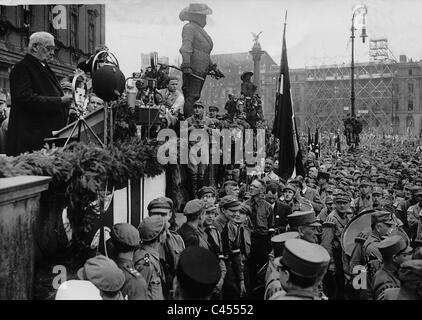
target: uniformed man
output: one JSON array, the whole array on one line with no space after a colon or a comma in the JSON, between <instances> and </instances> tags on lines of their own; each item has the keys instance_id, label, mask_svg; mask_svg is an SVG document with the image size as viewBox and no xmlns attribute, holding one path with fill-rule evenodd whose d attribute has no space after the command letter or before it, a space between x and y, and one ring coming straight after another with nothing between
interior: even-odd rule
<instances>
[{"instance_id":1,"label":"uniformed man","mask_svg":"<svg viewBox=\"0 0 422 320\"><path fill-rule=\"evenodd\" d=\"M337 192L334 197L335 210L330 213L322 226L323 227L321 245L329 252L331 259L327 274L324 282L327 289L327 294L330 299L344 299L345 281L345 270L348 271L349 264L341 246L341 235L349 220L348 214L350 210L350 198L345 192Z\"/></svg>"},{"instance_id":2,"label":"uniformed man","mask_svg":"<svg viewBox=\"0 0 422 320\"><path fill-rule=\"evenodd\" d=\"M177 266L175 282L176 293L175 295L177 300L209 300L211 297L215 287L221 277L221 272L219 266L218 260L212 252L203 248L192 246L183 251L181 255Z\"/></svg>"},{"instance_id":3,"label":"uniformed man","mask_svg":"<svg viewBox=\"0 0 422 320\"><path fill-rule=\"evenodd\" d=\"M315 288L320 280L324 275L327 269L329 259L329 255L326 249L319 245L311 243L301 239L288 239L285 243L282 257L276 258L275 261L276 266L279 267L280 273L288 273L286 294L278 296L276 300L319 300L320 298L317 294Z\"/></svg>"},{"instance_id":4,"label":"uniformed man","mask_svg":"<svg viewBox=\"0 0 422 320\"><path fill-rule=\"evenodd\" d=\"M204 217L204 207L205 205L203 201L199 199L195 199L186 203L184 210L184 214L187 220L177 231L182 238L184 242L186 247L193 246L199 246L204 248L208 250L210 249L206 240L206 236L201 227L203 223Z\"/></svg>"},{"instance_id":5,"label":"uniformed man","mask_svg":"<svg viewBox=\"0 0 422 320\"><path fill-rule=\"evenodd\" d=\"M374 278L373 291L373 297L377 300L384 300L384 294L386 289L391 288L400 288L400 283L398 277L398 271L401 264L406 261L411 260L412 256L412 249L400 235L395 235L385 239L377 244L377 247L381 254L383 259L383 265L381 269L377 271Z\"/></svg>"},{"instance_id":6,"label":"uniformed man","mask_svg":"<svg viewBox=\"0 0 422 320\"><path fill-rule=\"evenodd\" d=\"M409 229L409 235L412 240L422 233L422 188L418 187L416 191L414 193L417 203L411 206L407 209L407 221Z\"/></svg>"},{"instance_id":7,"label":"uniformed man","mask_svg":"<svg viewBox=\"0 0 422 320\"><path fill-rule=\"evenodd\" d=\"M159 251L160 240L165 234L164 232L166 227L164 219L160 216L156 215L151 217L146 217L141 223L139 227L139 232L141 240L141 244L134 254L135 268L143 275L148 287L148 300L164 300L163 285L165 282L165 278L160 261Z\"/></svg>"},{"instance_id":8,"label":"uniformed man","mask_svg":"<svg viewBox=\"0 0 422 320\"><path fill-rule=\"evenodd\" d=\"M300 234L300 238L309 242L314 243L318 243L318 230L321 226L316 217L314 211L296 211L291 214L287 216L288 224L290 231L296 231Z\"/></svg>"},{"instance_id":9,"label":"uniformed man","mask_svg":"<svg viewBox=\"0 0 422 320\"><path fill-rule=\"evenodd\" d=\"M422 300L422 260L411 260L405 262L400 266L399 270L398 275L400 282L400 288L386 289L384 295L385 300Z\"/></svg>"},{"instance_id":10,"label":"uniformed man","mask_svg":"<svg viewBox=\"0 0 422 320\"><path fill-rule=\"evenodd\" d=\"M236 225L233 221L234 217L241 208L239 200L233 196L226 196L221 198L219 203L220 213L214 221L214 225L221 234L224 255L227 257L226 262L226 267L227 271L222 291L223 295L223 300L235 300L246 294L246 289L243 272L244 268L242 261L241 251L238 240L236 241L239 234Z\"/></svg>"},{"instance_id":11,"label":"uniformed man","mask_svg":"<svg viewBox=\"0 0 422 320\"><path fill-rule=\"evenodd\" d=\"M300 188L290 183L287 183L283 189L283 201L287 204L292 208L292 212L294 211L313 210L312 204L306 199L301 196L300 193Z\"/></svg>"},{"instance_id":12,"label":"uniformed man","mask_svg":"<svg viewBox=\"0 0 422 320\"><path fill-rule=\"evenodd\" d=\"M328 195L326 191L329 185L328 183L330 179L330 174L327 172L318 171L317 179L318 185L320 189L319 192L321 199L322 202L324 203Z\"/></svg>"},{"instance_id":13,"label":"uniformed man","mask_svg":"<svg viewBox=\"0 0 422 320\"><path fill-rule=\"evenodd\" d=\"M99 255L87 260L82 268L78 269L77 275L80 280L87 280L91 282L100 290L100 294L103 300L124 300L121 290L125 283L125 276L122 270L118 267L114 261L107 257L102 255Z\"/></svg>"},{"instance_id":14,"label":"uniformed man","mask_svg":"<svg viewBox=\"0 0 422 320\"><path fill-rule=\"evenodd\" d=\"M147 207L149 216L153 216L158 215L162 216L167 226L164 232L165 236L161 237L160 242L159 251L160 259L166 279L164 291L165 297L166 299L170 299L173 294L174 296L173 285L173 281L175 274L177 262L181 253L185 248L183 240L177 232L169 229L168 227L173 208L173 203L171 199L166 197L161 197L152 200Z\"/></svg>"},{"instance_id":15,"label":"uniformed man","mask_svg":"<svg viewBox=\"0 0 422 320\"><path fill-rule=\"evenodd\" d=\"M373 188L372 193L373 207L374 209L378 209L381 204L383 196L383 189L380 187L377 186Z\"/></svg>"},{"instance_id":16,"label":"uniformed man","mask_svg":"<svg viewBox=\"0 0 422 320\"><path fill-rule=\"evenodd\" d=\"M372 188L370 178L365 176L362 176L360 180L359 187L359 197L356 198L352 200L351 208L352 208L355 214L360 213L362 210L367 209L372 209L373 207L373 202L371 194L371 190Z\"/></svg>"},{"instance_id":17,"label":"uniformed man","mask_svg":"<svg viewBox=\"0 0 422 320\"><path fill-rule=\"evenodd\" d=\"M216 286L214 292L213 298L219 300L221 299L221 293L226 273L226 265L225 261L226 257L224 255L222 241L220 233L214 225L214 221L218 214L218 208L214 205L206 204L204 211L204 220L202 228L205 233L207 242L210 249L216 256L218 259L221 271L221 277Z\"/></svg>"},{"instance_id":18,"label":"uniformed man","mask_svg":"<svg viewBox=\"0 0 422 320\"><path fill-rule=\"evenodd\" d=\"M111 229L111 243L116 254L115 262L124 273L125 277L125 283L121 291L122 291L123 297L129 300L147 300L147 285L144 279L134 267L133 255L135 250L139 244L140 240L138 230L132 225L125 223L117 223Z\"/></svg>"},{"instance_id":19,"label":"uniformed man","mask_svg":"<svg viewBox=\"0 0 422 320\"><path fill-rule=\"evenodd\" d=\"M324 206L322 201L321 200L317 190L313 189L306 185L306 184L303 177L301 176L296 176L290 183L296 185L298 189L297 196L298 197L302 198L302 201L306 201L310 203L313 209L317 214L321 211Z\"/></svg>"},{"instance_id":20,"label":"uniformed man","mask_svg":"<svg viewBox=\"0 0 422 320\"><path fill-rule=\"evenodd\" d=\"M334 204L334 199L332 195L327 195L325 198L325 206L318 215L317 218L321 223L323 223L331 212L335 209Z\"/></svg>"},{"instance_id":21,"label":"uniformed man","mask_svg":"<svg viewBox=\"0 0 422 320\"><path fill-rule=\"evenodd\" d=\"M289 232L285 232L272 237L271 240L272 248L273 248L269 255L269 260L267 266L265 278L265 287L264 300L273 299L275 298L274 294L285 294L286 287L285 282L283 287L280 277L279 271L274 263L274 259L283 256L284 245L285 241L289 239L296 239L300 237L299 233L294 231Z\"/></svg>"},{"instance_id":22,"label":"uniformed man","mask_svg":"<svg viewBox=\"0 0 422 320\"><path fill-rule=\"evenodd\" d=\"M216 197L217 193L214 187L210 186L203 186L198 192L198 198L204 201L204 203L213 206L216 204Z\"/></svg>"}]
</instances>

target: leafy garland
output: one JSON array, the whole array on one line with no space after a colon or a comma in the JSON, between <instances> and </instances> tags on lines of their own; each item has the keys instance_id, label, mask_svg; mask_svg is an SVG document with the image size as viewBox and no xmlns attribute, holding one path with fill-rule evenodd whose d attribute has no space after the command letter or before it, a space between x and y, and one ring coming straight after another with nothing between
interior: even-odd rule
<instances>
[{"instance_id":1,"label":"leafy garland","mask_svg":"<svg viewBox=\"0 0 422 320\"><path fill-rule=\"evenodd\" d=\"M102 190L118 189L126 187L128 179L135 180L145 177L153 177L162 173L165 169L157 160L157 150L160 144L155 140L142 139L136 136L136 125L134 131L134 122L131 116L132 112L120 112L127 108L123 102L116 106L118 116L115 127L119 127L119 134L116 138L113 145L103 148L94 144L72 143L65 148L54 149L46 147L41 150L30 153L25 153L15 157L0 157L0 178L24 175L51 176L52 180L49 187L49 192L64 194L65 204L68 208L68 216L73 228L73 242L79 243L83 247L88 248L90 239L85 239L95 225L95 220L99 218L95 211L94 202L100 198Z\"/></svg>"}]
</instances>

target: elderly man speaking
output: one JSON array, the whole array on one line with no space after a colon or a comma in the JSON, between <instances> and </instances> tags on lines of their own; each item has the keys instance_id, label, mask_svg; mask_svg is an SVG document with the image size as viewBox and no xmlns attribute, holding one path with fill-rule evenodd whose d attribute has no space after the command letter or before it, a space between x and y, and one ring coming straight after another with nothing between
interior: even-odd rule
<instances>
[{"instance_id":1,"label":"elderly man speaking","mask_svg":"<svg viewBox=\"0 0 422 320\"><path fill-rule=\"evenodd\" d=\"M72 97L64 96L62 89L54 73L46 63L53 57L55 48L54 37L50 34L46 32L36 32L30 36L28 48L28 52L21 61L15 64L10 74L11 102L11 106L6 149L7 155L17 155L24 152L38 150L42 148L44 139L51 136L53 130L57 130L65 126L67 117L68 107L72 101Z\"/></svg>"}]
</instances>

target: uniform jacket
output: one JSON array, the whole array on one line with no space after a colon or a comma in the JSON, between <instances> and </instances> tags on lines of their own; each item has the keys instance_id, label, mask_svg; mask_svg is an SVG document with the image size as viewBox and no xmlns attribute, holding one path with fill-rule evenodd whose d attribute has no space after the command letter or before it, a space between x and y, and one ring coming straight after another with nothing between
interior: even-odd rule
<instances>
[{"instance_id":1,"label":"uniform jacket","mask_svg":"<svg viewBox=\"0 0 422 320\"><path fill-rule=\"evenodd\" d=\"M159 255L158 251L148 245L142 245L135 251L134 255L135 267L139 273L141 273L147 284L148 288L148 300L164 300L163 289L163 285L165 282L164 277L164 273L160 262Z\"/></svg>"},{"instance_id":2,"label":"uniform jacket","mask_svg":"<svg viewBox=\"0 0 422 320\"><path fill-rule=\"evenodd\" d=\"M292 209L289 205L284 202L277 199L274 205L273 211L274 227L278 233L281 233L286 232L286 228L288 223L287 220L287 216L292 213Z\"/></svg>"},{"instance_id":3,"label":"uniform jacket","mask_svg":"<svg viewBox=\"0 0 422 320\"><path fill-rule=\"evenodd\" d=\"M63 96L63 92L59 83L54 73L47 64L43 66L38 59L27 53L24 58L14 66L10 74L11 106L8 132L7 137L7 149L6 151L8 155L17 155L24 152L42 149L44 138L51 137L52 131L60 129L66 125L67 115L68 110L65 104L61 102L61 96Z\"/></svg>"},{"instance_id":4,"label":"uniform jacket","mask_svg":"<svg viewBox=\"0 0 422 320\"><path fill-rule=\"evenodd\" d=\"M362 210L367 209L372 209L373 207L373 201L371 196L369 195L365 197L362 197L360 196L352 200L351 204L351 208L353 208L356 214L361 212Z\"/></svg>"},{"instance_id":5,"label":"uniform jacket","mask_svg":"<svg viewBox=\"0 0 422 320\"><path fill-rule=\"evenodd\" d=\"M321 300L315 294L315 293L314 289L295 289L291 290L288 290L285 295L281 295L276 298L275 300Z\"/></svg>"},{"instance_id":6,"label":"uniform jacket","mask_svg":"<svg viewBox=\"0 0 422 320\"><path fill-rule=\"evenodd\" d=\"M182 62L181 67L191 67L194 73L204 78L210 70L212 63L210 58L210 54L213 48L213 42L211 38L201 26L194 22L190 22L185 24L182 31L182 45L179 51L182 56Z\"/></svg>"},{"instance_id":7,"label":"uniform jacket","mask_svg":"<svg viewBox=\"0 0 422 320\"><path fill-rule=\"evenodd\" d=\"M252 216L250 217L252 224L253 228L252 232L260 234L268 234L268 230L271 228L274 228L273 211L271 206L268 202L261 198L255 199L251 198L244 203L248 205L252 208Z\"/></svg>"},{"instance_id":8,"label":"uniform jacket","mask_svg":"<svg viewBox=\"0 0 422 320\"><path fill-rule=\"evenodd\" d=\"M185 244L185 247L195 246L199 246L204 248L208 250L210 249L208 244L206 240L206 236L204 232L200 229L195 227L188 222L186 222L179 228L177 232L182 237Z\"/></svg>"},{"instance_id":9,"label":"uniform jacket","mask_svg":"<svg viewBox=\"0 0 422 320\"><path fill-rule=\"evenodd\" d=\"M318 193L318 191L309 187L306 187L304 194L303 192L303 197L311 202L312 205L316 213L318 213L322 210L324 206Z\"/></svg>"},{"instance_id":10,"label":"uniform jacket","mask_svg":"<svg viewBox=\"0 0 422 320\"><path fill-rule=\"evenodd\" d=\"M400 282L398 278L397 270L392 270L386 265L376 272L374 280L373 291L374 295L374 299L379 300L384 300L385 290L391 288L400 288Z\"/></svg>"},{"instance_id":11,"label":"uniform jacket","mask_svg":"<svg viewBox=\"0 0 422 320\"><path fill-rule=\"evenodd\" d=\"M121 291L122 291L123 297L127 296L128 300L148 300L147 285L144 278L142 276L135 268L132 260L117 258L116 263L120 269L124 272L125 278L125 283Z\"/></svg>"},{"instance_id":12,"label":"uniform jacket","mask_svg":"<svg viewBox=\"0 0 422 320\"><path fill-rule=\"evenodd\" d=\"M422 209L419 204L420 203L416 203L415 205L410 206L407 210L407 220L410 231L410 236L413 240L417 236L422 232L421 227L422 229L421 221Z\"/></svg>"}]
</instances>

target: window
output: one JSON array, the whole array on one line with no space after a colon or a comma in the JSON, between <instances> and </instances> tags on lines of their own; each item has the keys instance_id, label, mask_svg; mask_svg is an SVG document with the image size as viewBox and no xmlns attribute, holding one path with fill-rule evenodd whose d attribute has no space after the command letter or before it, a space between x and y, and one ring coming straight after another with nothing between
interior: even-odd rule
<instances>
[{"instance_id":1,"label":"window","mask_svg":"<svg viewBox=\"0 0 422 320\"><path fill-rule=\"evenodd\" d=\"M412 116L408 116L406 119L406 127L413 127L414 125L414 121Z\"/></svg>"},{"instance_id":2,"label":"window","mask_svg":"<svg viewBox=\"0 0 422 320\"><path fill-rule=\"evenodd\" d=\"M408 111L413 111L413 99L409 99L408 102Z\"/></svg>"},{"instance_id":3,"label":"window","mask_svg":"<svg viewBox=\"0 0 422 320\"><path fill-rule=\"evenodd\" d=\"M77 35L78 35L78 17L76 13L72 13L70 16L70 46L76 48L78 47Z\"/></svg>"},{"instance_id":4,"label":"window","mask_svg":"<svg viewBox=\"0 0 422 320\"><path fill-rule=\"evenodd\" d=\"M414 92L414 87L413 83L408 83L408 93L411 94Z\"/></svg>"},{"instance_id":5,"label":"window","mask_svg":"<svg viewBox=\"0 0 422 320\"><path fill-rule=\"evenodd\" d=\"M408 73L410 77L412 74L412 69L409 69L409 73Z\"/></svg>"}]
</instances>

